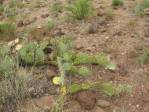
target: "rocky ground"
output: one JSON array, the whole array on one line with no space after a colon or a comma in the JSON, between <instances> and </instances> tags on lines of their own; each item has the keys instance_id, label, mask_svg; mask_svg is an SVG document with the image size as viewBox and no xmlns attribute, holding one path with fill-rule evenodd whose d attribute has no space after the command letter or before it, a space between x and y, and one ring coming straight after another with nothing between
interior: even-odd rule
<instances>
[{"instance_id":1,"label":"rocky ground","mask_svg":"<svg viewBox=\"0 0 149 112\"><path fill-rule=\"evenodd\" d=\"M79 21L74 21L68 20L66 11L55 13L49 11L49 5L55 2L54 0L24 0L25 6L18 14L15 22L17 25L17 30L22 33L20 35L25 34L30 28L35 30L28 35L28 40L35 40L39 41L56 36L69 35L74 38L75 45L75 49L78 53L80 51L88 53L93 54L104 52L112 61L118 65L118 69L114 71L109 71L94 65L89 66L93 72L91 76L81 79L78 77L74 77L70 80L81 82L95 82L99 80L105 81L109 81L115 83L124 83L128 84L132 86L132 90L131 94L123 94L119 96L115 97L108 97L99 92L95 91L83 91L71 96L70 95L64 105L64 112L149 112L149 96L148 65L141 65L137 63L137 59L140 54L142 54L144 49L149 48L149 16L139 17L134 14L134 7L136 2L142 0L124 0L124 5L121 7L113 7L111 4L111 0L93 0L96 12L95 16L92 17L87 20ZM27 109L25 112L34 112L37 108L36 112L46 112L51 106L55 101L57 97L57 87L53 86L49 82L48 78L52 77L58 72L54 67L47 65L49 66L44 66L39 69L35 70L34 76L31 82L30 92L32 92L32 98L28 100L22 102L19 107ZM46 23L49 18L53 19L56 25L51 31L48 31L41 26ZM0 3L6 4L9 2L6 0L0 0ZM1 15L1 21L5 20L5 16ZM66 1L62 0L57 1L63 4ZM43 75L47 73L47 77ZM9 110L3 110L7 112Z\"/></svg>"}]
</instances>

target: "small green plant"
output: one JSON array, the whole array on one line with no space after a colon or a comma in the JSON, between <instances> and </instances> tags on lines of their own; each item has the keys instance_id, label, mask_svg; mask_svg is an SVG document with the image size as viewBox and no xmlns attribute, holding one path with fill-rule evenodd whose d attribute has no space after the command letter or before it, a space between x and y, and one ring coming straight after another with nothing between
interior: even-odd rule
<instances>
[{"instance_id":1,"label":"small green plant","mask_svg":"<svg viewBox=\"0 0 149 112\"><path fill-rule=\"evenodd\" d=\"M0 40L6 40L6 41L14 38L15 36L16 28L14 24L4 22L0 22Z\"/></svg>"},{"instance_id":2,"label":"small green plant","mask_svg":"<svg viewBox=\"0 0 149 112\"><path fill-rule=\"evenodd\" d=\"M122 93L127 92L131 92L132 88L130 85L124 84L115 85L111 83L108 82L106 83L101 84L100 88L101 86L100 90L105 94L108 96L112 97L113 96L117 96L121 94Z\"/></svg>"},{"instance_id":3,"label":"small green plant","mask_svg":"<svg viewBox=\"0 0 149 112\"><path fill-rule=\"evenodd\" d=\"M149 8L149 0L144 0L140 3L137 3L134 10L136 15L143 16L144 14L145 9Z\"/></svg>"},{"instance_id":4,"label":"small green plant","mask_svg":"<svg viewBox=\"0 0 149 112\"><path fill-rule=\"evenodd\" d=\"M74 64L77 64L75 65L80 64L96 64L101 66L107 69L114 70L116 69L116 65L110 62L104 54L102 54L92 55L92 56L88 54L83 53L78 53L76 56L75 60L74 58Z\"/></svg>"},{"instance_id":5,"label":"small green plant","mask_svg":"<svg viewBox=\"0 0 149 112\"><path fill-rule=\"evenodd\" d=\"M7 75L11 73L14 67L14 61L11 57L10 59L10 56L7 56L2 59L0 59L0 75L4 74Z\"/></svg>"},{"instance_id":6,"label":"small green plant","mask_svg":"<svg viewBox=\"0 0 149 112\"><path fill-rule=\"evenodd\" d=\"M118 96L123 93L130 93L132 89L132 87L130 85L126 84L117 84L117 85L107 82L95 82L93 83L83 83L79 84L75 83L72 84L67 87L67 94L72 94L76 93L80 91L87 90L94 90L103 92L103 94L104 94L111 97L114 96Z\"/></svg>"},{"instance_id":7,"label":"small green plant","mask_svg":"<svg viewBox=\"0 0 149 112\"><path fill-rule=\"evenodd\" d=\"M1 45L0 48L0 75L1 77L0 78L4 77L6 75L10 75L8 74L12 73L12 71L14 67L15 62L14 61L10 55L9 56L9 51L10 51L9 47L8 47L5 45Z\"/></svg>"},{"instance_id":8,"label":"small green plant","mask_svg":"<svg viewBox=\"0 0 149 112\"><path fill-rule=\"evenodd\" d=\"M53 20L51 19L49 19L47 23L47 25L48 29L52 29L55 25Z\"/></svg>"},{"instance_id":9,"label":"small green plant","mask_svg":"<svg viewBox=\"0 0 149 112\"><path fill-rule=\"evenodd\" d=\"M115 6L122 6L123 4L123 0L112 0L112 5Z\"/></svg>"},{"instance_id":10,"label":"small green plant","mask_svg":"<svg viewBox=\"0 0 149 112\"><path fill-rule=\"evenodd\" d=\"M62 12L64 8L64 6L60 3L55 3L51 5L50 4L49 10L50 8L50 11L58 13L58 12Z\"/></svg>"},{"instance_id":11,"label":"small green plant","mask_svg":"<svg viewBox=\"0 0 149 112\"><path fill-rule=\"evenodd\" d=\"M143 54L138 58L140 59L138 59L140 64L148 64L149 62L149 50L147 49L145 49Z\"/></svg>"},{"instance_id":12,"label":"small green plant","mask_svg":"<svg viewBox=\"0 0 149 112\"><path fill-rule=\"evenodd\" d=\"M79 20L85 19L92 15L93 13L93 8L92 4L90 0L76 0L73 4L68 7L68 10L73 18Z\"/></svg>"},{"instance_id":13,"label":"small green plant","mask_svg":"<svg viewBox=\"0 0 149 112\"><path fill-rule=\"evenodd\" d=\"M27 44L20 49L19 53L21 60L27 64L36 64L34 65L39 64L43 64L44 62L45 56L43 50L40 46L37 45L39 44L33 43L29 43Z\"/></svg>"}]
</instances>

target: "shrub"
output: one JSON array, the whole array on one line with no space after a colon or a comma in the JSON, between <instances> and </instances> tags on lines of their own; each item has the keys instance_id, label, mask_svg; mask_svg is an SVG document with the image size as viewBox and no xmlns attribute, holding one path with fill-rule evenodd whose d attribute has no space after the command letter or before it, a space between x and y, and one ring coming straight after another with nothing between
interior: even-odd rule
<instances>
[{"instance_id":1,"label":"shrub","mask_svg":"<svg viewBox=\"0 0 149 112\"><path fill-rule=\"evenodd\" d=\"M8 56L4 57L6 58L0 59L0 75L5 74L7 75L8 74L12 72L14 66L14 62L13 59Z\"/></svg>"},{"instance_id":2,"label":"shrub","mask_svg":"<svg viewBox=\"0 0 149 112\"><path fill-rule=\"evenodd\" d=\"M7 75L11 73L12 73L13 68L15 63L14 64L14 60L10 57L9 52L10 49L6 46L5 45L1 45L0 48L0 74L1 78L5 75Z\"/></svg>"},{"instance_id":3,"label":"shrub","mask_svg":"<svg viewBox=\"0 0 149 112\"><path fill-rule=\"evenodd\" d=\"M70 12L72 17L75 19L80 20L85 19L92 15L93 11L93 9L92 4L90 0L76 0L73 4L68 7L68 11Z\"/></svg>"},{"instance_id":4,"label":"shrub","mask_svg":"<svg viewBox=\"0 0 149 112\"><path fill-rule=\"evenodd\" d=\"M27 64L40 64L44 63L45 56L43 50L42 52L42 48L39 47L41 46L39 46L35 43L29 43L27 44L22 48L21 49L19 52L19 53L21 60Z\"/></svg>"},{"instance_id":5,"label":"shrub","mask_svg":"<svg viewBox=\"0 0 149 112\"><path fill-rule=\"evenodd\" d=\"M112 5L115 6L122 6L123 4L123 0L112 0Z\"/></svg>"},{"instance_id":6,"label":"shrub","mask_svg":"<svg viewBox=\"0 0 149 112\"><path fill-rule=\"evenodd\" d=\"M6 77L4 80L0 81L0 106L2 107L2 111L11 110L9 109L14 106L17 107L15 106L21 102L21 101L27 97L29 93L28 94L27 85L27 79L29 78L25 77L22 77L22 75L20 71L21 76L17 76L17 74L15 75L16 74L11 74L10 77ZM10 105L11 107L9 107ZM7 107L9 108L6 108Z\"/></svg>"},{"instance_id":7,"label":"shrub","mask_svg":"<svg viewBox=\"0 0 149 112\"><path fill-rule=\"evenodd\" d=\"M14 25L10 23L0 22L0 40L6 40L6 41L11 39L15 37L16 28L15 25Z\"/></svg>"},{"instance_id":8,"label":"shrub","mask_svg":"<svg viewBox=\"0 0 149 112\"><path fill-rule=\"evenodd\" d=\"M53 20L49 19L47 23L47 25L48 29L52 29L55 25Z\"/></svg>"}]
</instances>

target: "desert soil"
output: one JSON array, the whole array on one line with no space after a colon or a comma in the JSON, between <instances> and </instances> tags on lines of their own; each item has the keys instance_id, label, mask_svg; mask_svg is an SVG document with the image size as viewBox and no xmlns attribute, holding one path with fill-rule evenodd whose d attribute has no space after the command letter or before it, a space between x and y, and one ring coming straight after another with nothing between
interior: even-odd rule
<instances>
[{"instance_id":1,"label":"desert soil","mask_svg":"<svg viewBox=\"0 0 149 112\"><path fill-rule=\"evenodd\" d=\"M111 98L105 96L98 92L93 91L89 92L82 92L75 95L71 97L68 100L64 110L70 112L149 112L149 83L148 79L149 67L148 65L141 65L137 63L137 57L143 53L143 48L149 48L149 16L139 17L134 14L134 6L137 0L124 0L124 6L115 8L111 4L111 0L93 0L94 5L96 10L95 16L83 21L73 21L67 20L67 15L65 11L58 13L54 13L49 11L49 5L55 2L55 0L27 0L27 5L24 10L24 12L19 14L20 15L16 22L18 25L18 32L25 31L30 28L35 27L39 30L38 28L41 28L39 32L38 36L33 36L32 33L29 37L30 40L40 40L44 39L42 25L50 18L54 20L56 24L55 28L50 32L46 34L45 38L50 37L54 35L69 35L74 38L75 46L75 50L79 52L79 51L86 52L91 54L95 54L103 52L108 55L111 60L118 65L118 69L114 72L106 70L94 65L90 67L94 74L86 78L81 79L73 77L75 81L88 82L94 82L100 80L106 81L110 81L114 83L124 83L128 84L132 86L132 94L124 94L117 97ZM50 95L46 97L41 95L39 99L32 99L36 102L41 102L48 103L44 105L51 105L51 102L45 101L48 99L53 100ZM42 76L44 72L37 69L36 74L39 74L38 80L45 80ZM56 71L50 66L44 68L44 70L48 70L51 72ZM95 33L89 33L88 29L95 26ZM98 101L102 100L104 104L98 104L100 105L94 104L94 100ZM110 19L108 18L109 14L109 10L112 10L112 14L114 14ZM64 3L64 0L59 0L58 2ZM18 24L22 21L27 24ZM86 99L83 102L81 98ZM30 106L33 103L29 103ZM86 105L88 108L84 108ZM43 105L42 103L38 105ZM5 18L2 18L3 21ZM5 1L7 4L7 0Z\"/></svg>"}]
</instances>

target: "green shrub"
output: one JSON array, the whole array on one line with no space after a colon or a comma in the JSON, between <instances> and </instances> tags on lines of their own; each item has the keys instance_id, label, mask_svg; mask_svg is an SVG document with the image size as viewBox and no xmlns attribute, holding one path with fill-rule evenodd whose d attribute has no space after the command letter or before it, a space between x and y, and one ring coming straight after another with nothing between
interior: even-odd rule
<instances>
[{"instance_id":1,"label":"green shrub","mask_svg":"<svg viewBox=\"0 0 149 112\"><path fill-rule=\"evenodd\" d=\"M8 56L4 57L6 58L0 59L0 74L3 75L1 74L6 74L6 75L12 72L14 66L14 62L13 59Z\"/></svg>"},{"instance_id":2,"label":"green shrub","mask_svg":"<svg viewBox=\"0 0 149 112\"><path fill-rule=\"evenodd\" d=\"M47 25L48 29L52 29L55 25L53 20L49 19L47 23Z\"/></svg>"},{"instance_id":3,"label":"green shrub","mask_svg":"<svg viewBox=\"0 0 149 112\"><path fill-rule=\"evenodd\" d=\"M91 74L91 71L86 67L77 67L74 65L70 63L64 63L63 66L64 70L69 73L72 74L74 74L82 76L87 76Z\"/></svg>"},{"instance_id":4,"label":"green shrub","mask_svg":"<svg viewBox=\"0 0 149 112\"><path fill-rule=\"evenodd\" d=\"M118 96L122 93L127 92L127 93L131 92L132 88L131 86L127 84L123 84L115 85L111 83L108 82L106 83L101 84L101 86L100 90L105 94L108 96L112 97L113 96Z\"/></svg>"},{"instance_id":5,"label":"green shrub","mask_svg":"<svg viewBox=\"0 0 149 112\"><path fill-rule=\"evenodd\" d=\"M73 18L79 20L85 19L92 15L93 13L93 8L92 4L90 0L76 0L73 4L68 7L68 10Z\"/></svg>"},{"instance_id":6,"label":"green shrub","mask_svg":"<svg viewBox=\"0 0 149 112\"><path fill-rule=\"evenodd\" d=\"M27 44L22 48L21 49L19 52L19 53L21 60L27 64L40 64L44 63L45 56L42 48L39 48L41 47L37 45L39 44L33 43L29 43Z\"/></svg>"},{"instance_id":7,"label":"green shrub","mask_svg":"<svg viewBox=\"0 0 149 112\"><path fill-rule=\"evenodd\" d=\"M78 53L77 55L76 53L76 58L75 58L73 63L76 64L96 64L101 66L107 69L111 70L115 70L116 69L116 65L110 62L106 56L105 54L101 54L93 55L92 56L88 54L84 53Z\"/></svg>"},{"instance_id":8,"label":"green shrub","mask_svg":"<svg viewBox=\"0 0 149 112\"><path fill-rule=\"evenodd\" d=\"M14 25L10 23L0 22L0 40L6 40L6 41L14 38L15 36L16 29L15 25Z\"/></svg>"},{"instance_id":9,"label":"green shrub","mask_svg":"<svg viewBox=\"0 0 149 112\"><path fill-rule=\"evenodd\" d=\"M9 47L5 46L6 45L1 45L0 48L0 74L3 78L4 75L8 75L8 74L12 73L14 66L15 62L14 61L10 56L9 53L9 49L10 51Z\"/></svg>"},{"instance_id":10,"label":"green shrub","mask_svg":"<svg viewBox=\"0 0 149 112\"><path fill-rule=\"evenodd\" d=\"M114 96L118 96L122 94L123 93L131 93L132 89L132 86L131 86L127 84L113 84L109 82L97 82L93 83L85 83L77 84L75 83L69 86L68 89L68 93L73 94L83 90L94 90L103 92L104 94L111 97Z\"/></svg>"},{"instance_id":11,"label":"green shrub","mask_svg":"<svg viewBox=\"0 0 149 112\"><path fill-rule=\"evenodd\" d=\"M143 2L136 4L135 9L135 14L137 15L141 15L139 16L144 15L144 10L148 8L149 8L149 0L143 0Z\"/></svg>"},{"instance_id":12,"label":"green shrub","mask_svg":"<svg viewBox=\"0 0 149 112\"><path fill-rule=\"evenodd\" d=\"M112 5L115 6L122 6L123 4L123 0L112 0Z\"/></svg>"}]
</instances>

